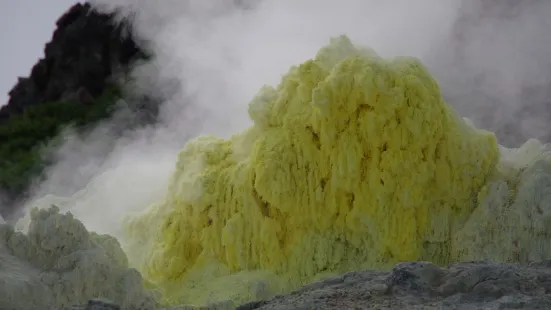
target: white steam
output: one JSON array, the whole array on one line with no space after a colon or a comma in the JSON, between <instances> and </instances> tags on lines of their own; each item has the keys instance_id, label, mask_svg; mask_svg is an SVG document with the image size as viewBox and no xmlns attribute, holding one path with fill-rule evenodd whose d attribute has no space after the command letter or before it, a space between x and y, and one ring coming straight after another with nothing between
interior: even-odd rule
<instances>
[{"instance_id":1,"label":"white steam","mask_svg":"<svg viewBox=\"0 0 551 310\"><path fill-rule=\"evenodd\" d=\"M453 102L465 116L472 116L487 108L495 110L498 106L489 107L470 91L475 85L474 77L483 75L485 96L498 98L518 110L522 88L526 84L549 80L535 61L545 61L546 55L538 49L537 40L543 38L547 28L538 29L542 8L529 10L520 17L502 18L475 19L481 29L465 30L461 52L454 47L458 40L453 33L457 30L456 23L465 13L467 1L401 0L264 0L252 1L244 10L228 0L166 0L162 1L130 0L94 0L93 4L102 10L109 11L120 8L122 16L132 16L135 34L143 39L156 56L153 62L134 68L136 82L130 86L137 92L154 92L166 98L161 110L161 124L143 129L117 141L102 133L102 126L85 139L72 139L58 151L58 162L48 170L48 179L38 187L35 197L26 206L34 205L48 193L72 194L79 191L67 206L90 229L117 235L122 217L128 210L140 210L162 199L175 164L177 153L187 139L200 134L214 134L225 137L250 126L246 108L249 101L264 84L276 84L289 67L310 58L333 36L346 34L356 43L368 45L384 56L408 55L420 58L443 83L444 93L449 92L454 99L467 99L463 102ZM111 154L102 154L112 142L117 145ZM541 37L527 37L522 34L531 29Z\"/></svg>"},{"instance_id":2,"label":"white steam","mask_svg":"<svg viewBox=\"0 0 551 310\"><path fill-rule=\"evenodd\" d=\"M510 146L518 147L529 138L536 138L551 143L551 129L548 124L551 116L551 38L547 33L551 26L551 1L541 0L516 1L502 0L462 0L459 17L452 33L440 43L425 62L431 67L451 104L455 106L461 114L473 118L477 125L496 131L501 143Z\"/></svg>"}]
</instances>

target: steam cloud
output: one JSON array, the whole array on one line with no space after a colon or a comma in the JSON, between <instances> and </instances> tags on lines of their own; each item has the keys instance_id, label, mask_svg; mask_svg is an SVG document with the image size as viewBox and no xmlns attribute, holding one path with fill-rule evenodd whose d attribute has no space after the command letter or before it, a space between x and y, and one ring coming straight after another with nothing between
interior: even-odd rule
<instances>
[{"instance_id":1,"label":"steam cloud","mask_svg":"<svg viewBox=\"0 0 551 310\"><path fill-rule=\"evenodd\" d=\"M232 2L228 0L173 0L157 1L135 0L94 0L93 4L105 11L121 10L121 17L132 17L134 32L155 55L154 61L133 68L135 82L129 86L133 91L158 94L166 99L161 108L161 123L116 140L105 134L110 122L101 125L87 137L68 136L66 144L57 151L57 163L48 170L48 178L36 188L34 198L27 203L27 207L43 202L46 194L68 196L80 191L70 206L71 211L90 229L119 236L120 220L128 210L138 211L161 199L175 165L177 152L188 139L199 134L213 134L226 137L249 126L247 104L263 84L276 84L291 65L300 63L310 57L333 36L347 34L354 42L369 46L385 57L404 55L419 57L441 83L444 94L463 116L471 117L478 126L500 131L508 124L517 124L517 137L503 135L501 144L519 144L528 137L544 138L551 131L540 128L541 119L529 113L512 122L512 118L527 110L529 105L545 101L549 94L525 90L550 85L551 39L546 33L550 22L545 13L551 11L551 1L524 1L509 5L507 1L491 1L495 6L483 7L481 1L459 0L440 1L378 0L267 0ZM106 156L106 152L114 143L116 148Z\"/></svg>"}]
</instances>

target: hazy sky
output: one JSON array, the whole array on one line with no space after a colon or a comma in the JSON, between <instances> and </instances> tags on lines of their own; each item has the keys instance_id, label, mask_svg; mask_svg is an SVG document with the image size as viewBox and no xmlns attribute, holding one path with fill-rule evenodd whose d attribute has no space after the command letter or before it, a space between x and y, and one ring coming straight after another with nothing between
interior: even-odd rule
<instances>
[{"instance_id":1,"label":"hazy sky","mask_svg":"<svg viewBox=\"0 0 551 310\"><path fill-rule=\"evenodd\" d=\"M80 1L72 0L38 1L33 0L0 0L0 42L2 42L2 47L0 61L0 106L7 103L9 90L14 86L19 76L28 76L32 67L39 58L43 57L43 52L44 44L50 40L58 17L73 4Z\"/></svg>"}]
</instances>

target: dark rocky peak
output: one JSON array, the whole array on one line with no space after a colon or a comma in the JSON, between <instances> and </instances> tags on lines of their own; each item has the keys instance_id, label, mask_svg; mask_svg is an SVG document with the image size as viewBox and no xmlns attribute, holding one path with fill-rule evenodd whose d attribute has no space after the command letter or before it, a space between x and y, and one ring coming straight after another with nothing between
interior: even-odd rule
<instances>
[{"instance_id":1,"label":"dark rocky peak","mask_svg":"<svg viewBox=\"0 0 551 310\"><path fill-rule=\"evenodd\" d=\"M45 45L44 57L35 64L30 73L29 77L19 78L16 84L9 93L9 103L0 109L0 123L13 114L23 112L27 107L37 104L61 100L74 100L78 102L87 103L102 94L108 84L113 82L114 74L126 70L131 62L139 57L145 56L133 39L125 20L119 23L114 14L105 14L95 11L89 3L82 4L78 2L56 21L57 28L54 32L51 41Z\"/></svg>"},{"instance_id":2,"label":"dark rocky peak","mask_svg":"<svg viewBox=\"0 0 551 310\"><path fill-rule=\"evenodd\" d=\"M124 133L155 122L161 100L155 100L146 94L127 94L124 90L133 62L149 60L151 55L139 48L131 33L129 19L122 19L117 13L107 14L97 11L89 4L77 4L73 6L58 19L50 42L45 45L44 55L33 67L28 77L20 77L10 93L8 104L0 108L0 213L6 219L17 216L17 208L29 197L35 184L39 184L45 177L44 169L56 161L50 152L64 141L59 135L67 126L79 134L85 134L103 121L105 135L115 139ZM106 157L109 150L104 150Z\"/></svg>"}]
</instances>

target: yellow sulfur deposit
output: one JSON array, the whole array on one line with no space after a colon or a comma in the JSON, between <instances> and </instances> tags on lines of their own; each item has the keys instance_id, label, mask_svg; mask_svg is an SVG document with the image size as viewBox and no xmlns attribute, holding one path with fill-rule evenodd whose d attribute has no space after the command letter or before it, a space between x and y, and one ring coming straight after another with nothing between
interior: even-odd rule
<instances>
[{"instance_id":1,"label":"yellow sulfur deposit","mask_svg":"<svg viewBox=\"0 0 551 310\"><path fill-rule=\"evenodd\" d=\"M477 204L478 191L494 171L500 153L494 134L473 128L454 112L442 99L438 85L419 61L412 58L382 59L369 49L355 47L345 36L334 39L311 60L291 69L276 88L264 87L249 106L249 113L254 122L252 128L227 140L206 136L190 141L182 151L166 199L141 214L133 216L127 223L130 259L137 263L145 278L161 290L167 303L186 303L205 304L229 299L240 302L266 296L293 288L329 274L362 268L384 268L397 262L422 259L437 262L450 261L452 233L465 222Z\"/></svg>"}]
</instances>

